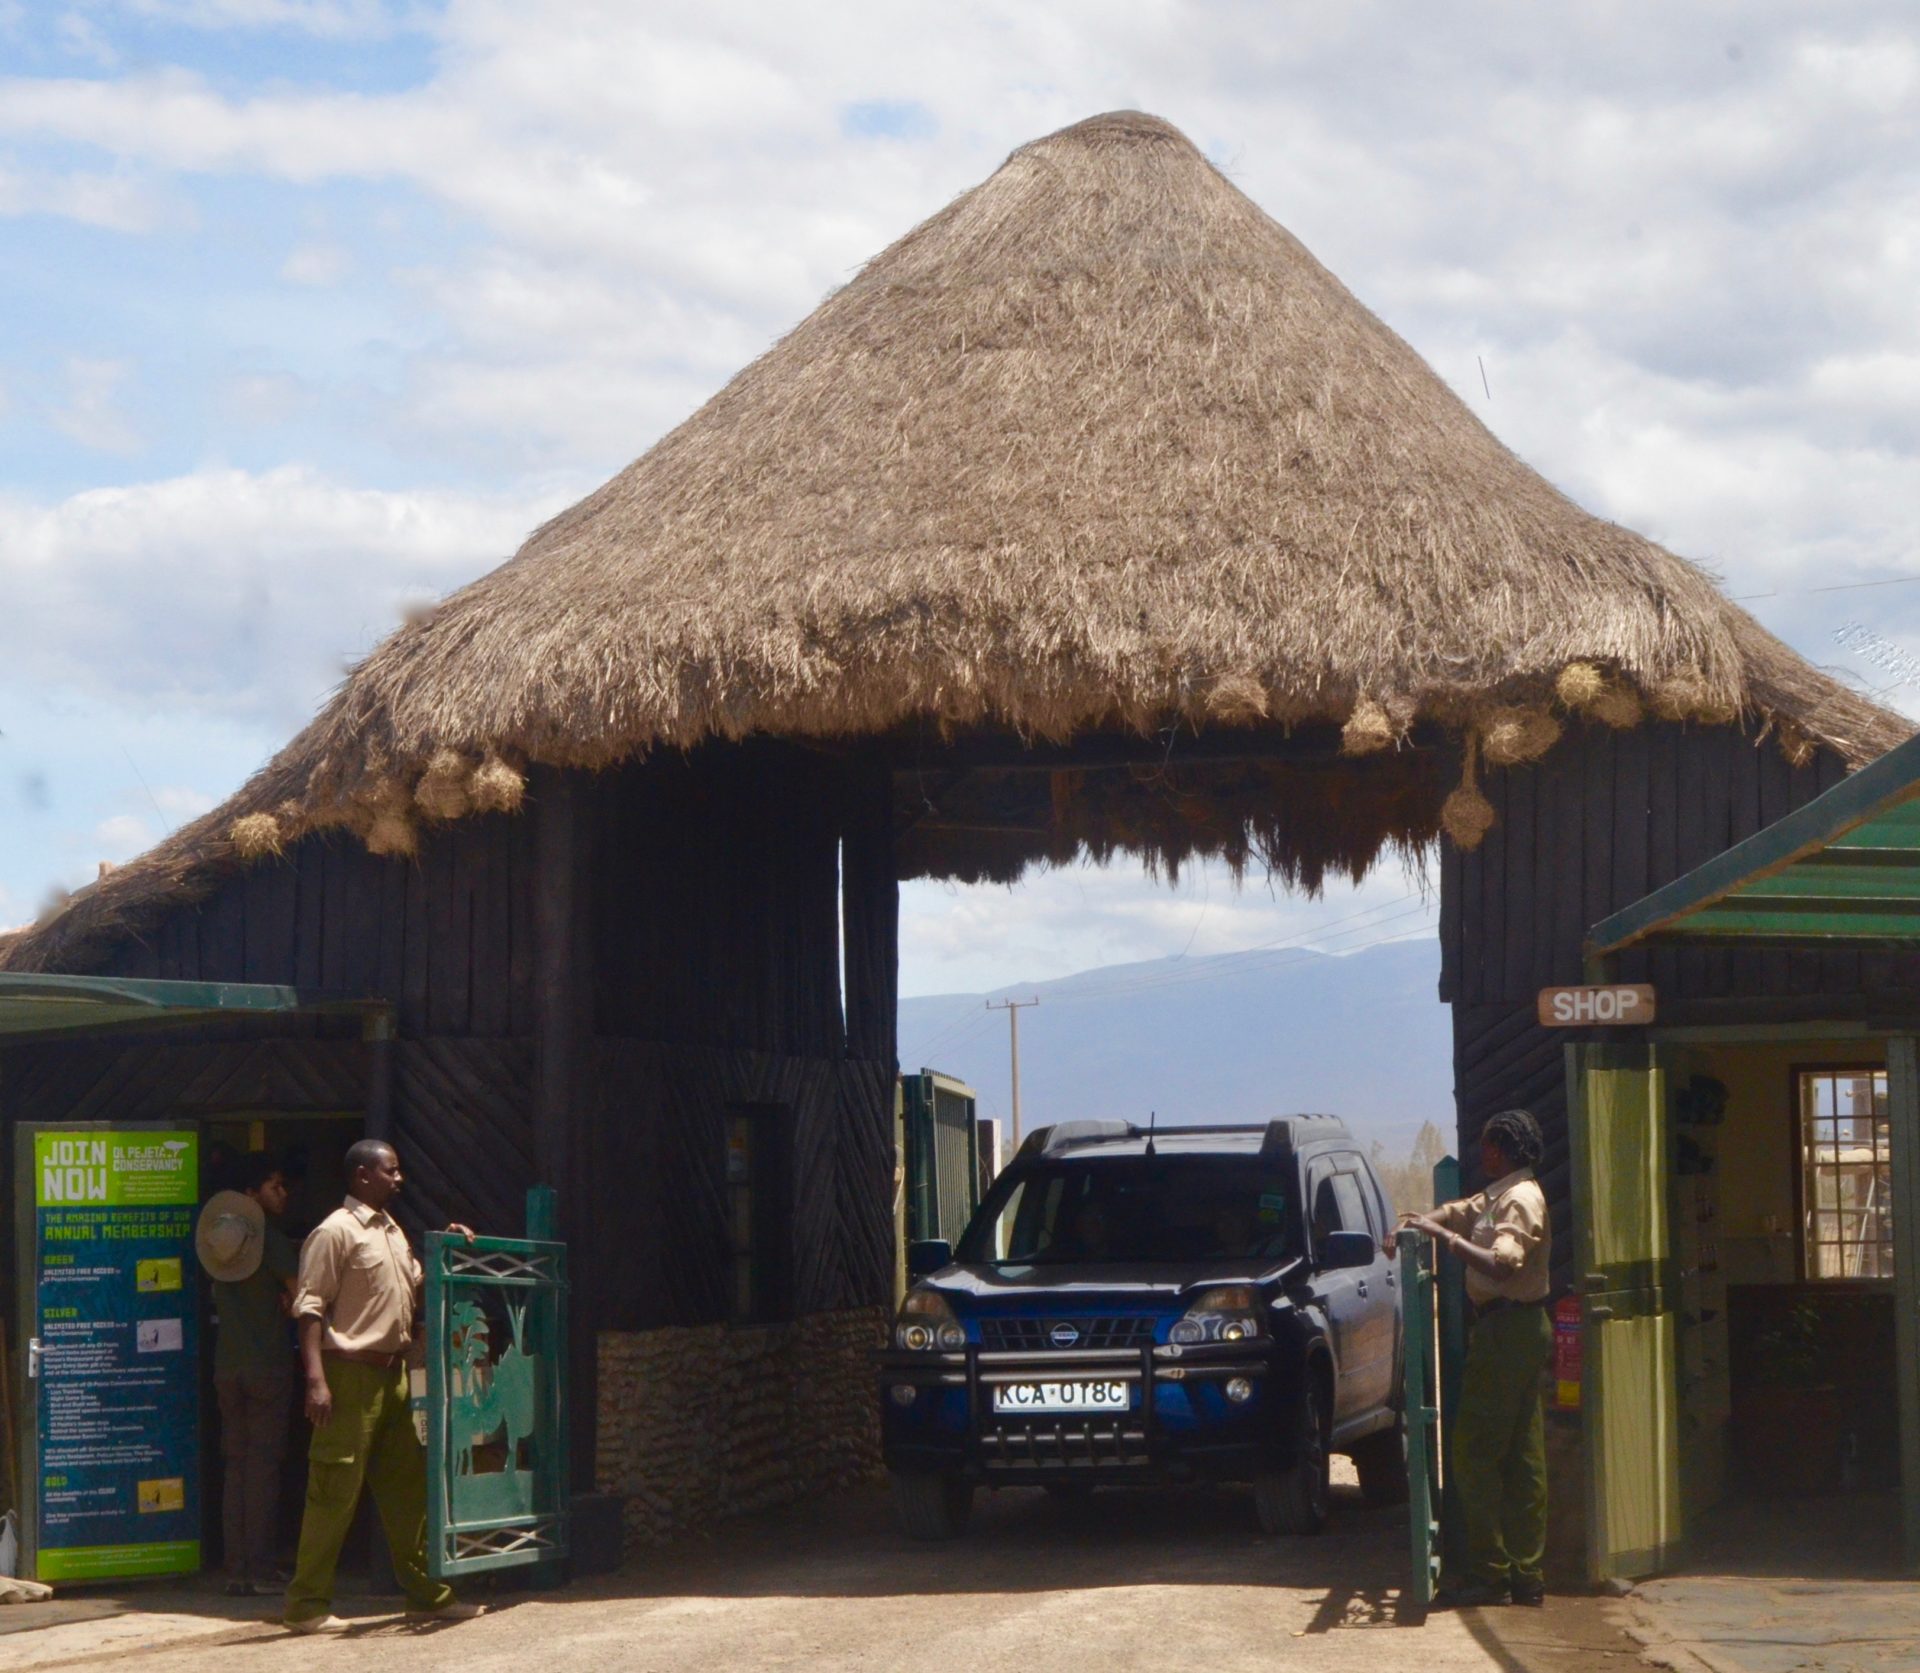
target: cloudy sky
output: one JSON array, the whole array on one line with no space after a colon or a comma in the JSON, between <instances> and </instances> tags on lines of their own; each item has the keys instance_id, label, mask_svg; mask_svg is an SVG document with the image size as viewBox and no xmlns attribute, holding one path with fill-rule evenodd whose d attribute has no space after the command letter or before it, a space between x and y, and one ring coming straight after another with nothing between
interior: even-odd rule
<instances>
[{"instance_id":1,"label":"cloudy sky","mask_svg":"<svg viewBox=\"0 0 1920 1673\"><path fill-rule=\"evenodd\" d=\"M1882 689L1893 676L1833 637L1852 623L1919 654L1920 433L1920 24L1907 0L1648 5L1189 3L685 5L628 0L0 0L0 924L13 921L231 791L411 602L443 592L506 557L530 528L632 459L883 246L1037 135L1105 108L1140 106L1170 118L1410 341L1508 442L1575 497L1713 567L1762 619L1818 661ZM1041 878L1020 892L911 891L904 982L909 992L979 987L1117 960L1407 929L1405 879L1306 904L1198 873L1178 892L1156 891L1129 872Z\"/></svg>"}]
</instances>

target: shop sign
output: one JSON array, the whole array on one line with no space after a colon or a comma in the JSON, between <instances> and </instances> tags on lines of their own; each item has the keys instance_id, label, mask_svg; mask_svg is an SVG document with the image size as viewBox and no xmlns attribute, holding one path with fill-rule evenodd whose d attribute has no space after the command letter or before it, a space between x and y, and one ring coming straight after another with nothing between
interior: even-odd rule
<instances>
[{"instance_id":1,"label":"shop sign","mask_svg":"<svg viewBox=\"0 0 1920 1673\"><path fill-rule=\"evenodd\" d=\"M41 1581L78 1581L191 1572L199 1568L198 1319L192 1276L193 1219L199 1184L198 1135L191 1131L78 1129L35 1131L32 1136L34 1333L36 1341L35 1571Z\"/></svg>"},{"instance_id":2,"label":"shop sign","mask_svg":"<svg viewBox=\"0 0 1920 1673\"><path fill-rule=\"evenodd\" d=\"M1650 984L1611 984L1540 989L1538 996L1538 1019L1542 1027L1643 1026L1656 1020L1656 991Z\"/></svg>"}]
</instances>

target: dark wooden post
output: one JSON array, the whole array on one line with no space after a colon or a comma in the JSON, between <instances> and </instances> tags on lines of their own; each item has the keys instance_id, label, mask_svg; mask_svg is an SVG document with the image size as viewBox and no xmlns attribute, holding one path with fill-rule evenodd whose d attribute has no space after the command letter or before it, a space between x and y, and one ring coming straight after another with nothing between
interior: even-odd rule
<instances>
[{"instance_id":1,"label":"dark wooden post","mask_svg":"<svg viewBox=\"0 0 1920 1673\"><path fill-rule=\"evenodd\" d=\"M362 1039L366 1048L366 1137L391 1142L394 1136L393 1101L395 1014L391 1007L383 1006L362 1018Z\"/></svg>"},{"instance_id":2,"label":"dark wooden post","mask_svg":"<svg viewBox=\"0 0 1920 1673\"><path fill-rule=\"evenodd\" d=\"M535 1180L557 1190L558 1232L570 1247L568 1427L573 1489L590 1492L595 1484L597 1421L597 1317L592 1220L584 1138L592 1121L593 979L588 911L591 883L588 809L580 774L537 768L531 785L534 826L533 894L535 1066L532 1123Z\"/></svg>"}]
</instances>

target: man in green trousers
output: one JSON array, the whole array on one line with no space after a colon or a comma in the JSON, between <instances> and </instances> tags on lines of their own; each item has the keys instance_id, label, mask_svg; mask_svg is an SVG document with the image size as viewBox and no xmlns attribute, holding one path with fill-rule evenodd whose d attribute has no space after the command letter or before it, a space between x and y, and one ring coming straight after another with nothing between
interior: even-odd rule
<instances>
[{"instance_id":1,"label":"man in green trousers","mask_svg":"<svg viewBox=\"0 0 1920 1673\"><path fill-rule=\"evenodd\" d=\"M1435 1608L1542 1604L1547 1515L1547 1478L1541 1381L1552 1352L1552 1323L1548 1314L1550 1230L1544 1192L1532 1173L1543 1151L1539 1126L1526 1110L1508 1110L1490 1117L1481 1134L1481 1174L1490 1183L1484 1191L1421 1215L1405 1216L1403 1223L1426 1232L1461 1262L1475 1316L1449 1454L1464 1522L1465 1574L1445 1576Z\"/></svg>"},{"instance_id":2,"label":"man in green trousers","mask_svg":"<svg viewBox=\"0 0 1920 1673\"><path fill-rule=\"evenodd\" d=\"M408 1352L414 1338L424 1273L388 1207L403 1182L399 1159L391 1145L366 1139L347 1152L348 1196L305 1240L293 1306L306 1389L305 1411L313 1426L307 1490L294 1576L287 1590L284 1623L293 1632L307 1634L342 1632L348 1624L332 1612L335 1571L341 1545L352 1523L363 1485L371 1488L413 1619L464 1620L481 1613L427 1573L425 1453L409 1411ZM448 1230L471 1237L469 1229L456 1225Z\"/></svg>"}]
</instances>

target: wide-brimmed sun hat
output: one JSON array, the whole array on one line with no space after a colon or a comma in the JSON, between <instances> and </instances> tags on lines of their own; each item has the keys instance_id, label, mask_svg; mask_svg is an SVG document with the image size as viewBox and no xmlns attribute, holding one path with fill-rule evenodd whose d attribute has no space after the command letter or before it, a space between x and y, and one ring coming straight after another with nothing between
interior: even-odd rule
<instances>
[{"instance_id":1,"label":"wide-brimmed sun hat","mask_svg":"<svg viewBox=\"0 0 1920 1673\"><path fill-rule=\"evenodd\" d=\"M196 1230L196 1253L208 1276L217 1282L238 1282L252 1275L259 1268L264 1252L265 1214L259 1202L240 1191L222 1190L209 1199L200 1215Z\"/></svg>"}]
</instances>

